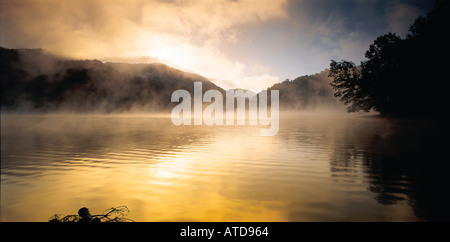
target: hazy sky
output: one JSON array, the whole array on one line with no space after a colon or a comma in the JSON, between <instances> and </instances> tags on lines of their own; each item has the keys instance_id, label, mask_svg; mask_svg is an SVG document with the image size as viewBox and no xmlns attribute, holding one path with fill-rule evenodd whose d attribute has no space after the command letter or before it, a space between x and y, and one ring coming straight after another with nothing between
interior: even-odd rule
<instances>
[{"instance_id":1,"label":"hazy sky","mask_svg":"<svg viewBox=\"0 0 450 242\"><path fill-rule=\"evenodd\" d=\"M405 37L409 25L419 16L431 10L435 1L431 0L286 0L129 0L0 0L0 45L9 48L42 48L47 51L79 59L99 59L103 61L142 62L162 62L180 69L201 74L224 88L247 88L258 91L280 81L318 72L328 67L331 59L339 60L346 59L359 63L364 57L364 53L376 37L391 31Z\"/></svg>"}]
</instances>

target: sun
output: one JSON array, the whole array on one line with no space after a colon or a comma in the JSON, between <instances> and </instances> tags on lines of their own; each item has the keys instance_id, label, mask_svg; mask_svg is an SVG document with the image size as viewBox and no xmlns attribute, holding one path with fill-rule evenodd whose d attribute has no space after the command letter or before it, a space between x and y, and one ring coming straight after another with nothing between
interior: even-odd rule
<instances>
[{"instance_id":1,"label":"sun","mask_svg":"<svg viewBox=\"0 0 450 242\"><path fill-rule=\"evenodd\" d=\"M149 51L147 54L150 56L158 58L158 62L164 63L178 68L185 69L189 69L193 61L193 59L191 55L187 49L179 46L174 46L176 47L164 47Z\"/></svg>"}]
</instances>

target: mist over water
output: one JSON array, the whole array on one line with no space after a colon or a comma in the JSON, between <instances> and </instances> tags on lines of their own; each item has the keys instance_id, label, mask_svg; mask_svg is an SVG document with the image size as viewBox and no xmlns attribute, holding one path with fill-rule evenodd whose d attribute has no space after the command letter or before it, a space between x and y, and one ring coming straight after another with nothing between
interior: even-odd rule
<instances>
[{"instance_id":1,"label":"mist over water","mask_svg":"<svg viewBox=\"0 0 450 242\"><path fill-rule=\"evenodd\" d=\"M1 115L1 221L46 221L53 213L74 214L80 207L88 206L94 214L112 206L126 205L130 210L130 219L137 221L413 221L448 220L450 216L445 176L448 170L445 154L448 125L439 122L386 120L372 116L300 114L280 115L280 127L278 135L271 137L260 137L260 126L173 126L169 116L136 115Z\"/></svg>"},{"instance_id":2,"label":"mist over water","mask_svg":"<svg viewBox=\"0 0 450 242\"><path fill-rule=\"evenodd\" d=\"M107 1L0 1L0 116L1 120L0 221L47 221L53 214L73 215L82 207L88 207L94 216L111 207L130 211L129 219L136 221L450 221L450 201L448 175L449 126L443 111L448 109L446 81L450 38L442 33L450 27L450 0L345 1L253 1L249 0L187 1L135 0L124 3ZM87 210L83 209L83 220L90 220ZM347 114L351 112L377 112L363 114Z\"/></svg>"}]
</instances>

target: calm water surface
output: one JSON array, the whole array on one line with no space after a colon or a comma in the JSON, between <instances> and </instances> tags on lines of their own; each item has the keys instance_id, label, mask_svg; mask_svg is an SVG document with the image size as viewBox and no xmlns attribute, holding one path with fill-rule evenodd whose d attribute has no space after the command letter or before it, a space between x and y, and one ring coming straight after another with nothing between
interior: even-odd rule
<instances>
[{"instance_id":1,"label":"calm water surface","mask_svg":"<svg viewBox=\"0 0 450 242\"><path fill-rule=\"evenodd\" d=\"M414 121L390 121L373 117L348 115L338 116L297 115L281 118L279 135L272 137L260 137L258 126L173 126L169 118L144 116L49 116L1 115L1 221L46 221L53 214L75 214L80 207L86 206L94 213L100 213L110 207L125 205L131 210L129 218L138 221L410 221L449 220L448 169L448 125L444 122Z\"/></svg>"}]
</instances>

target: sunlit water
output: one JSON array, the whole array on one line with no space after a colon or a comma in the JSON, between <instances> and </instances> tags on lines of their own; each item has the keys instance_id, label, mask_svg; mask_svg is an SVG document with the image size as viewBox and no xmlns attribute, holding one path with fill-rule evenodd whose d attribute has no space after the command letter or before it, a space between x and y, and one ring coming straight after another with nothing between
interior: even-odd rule
<instances>
[{"instance_id":1,"label":"sunlit water","mask_svg":"<svg viewBox=\"0 0 450 242\"><path fill-rule=\"evenodd\" d=\"M53 214L75 214L79 208L86 206L95 214L111 207L125 205L131 210L129 218L138 221L415 221L449 219L447 178L448 158L443 156L448 148L448 124L441 122L412 121L387 121L376 117L346 115L337 117L302 115L281 117L279 135L261 138L259 126L174 126L168 118L144 116L44 116L1 115L1 221L46 221Z\"/></svg>"}]
</instances>

